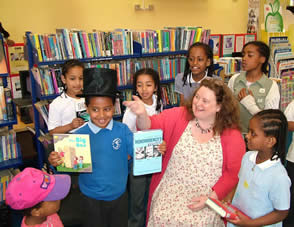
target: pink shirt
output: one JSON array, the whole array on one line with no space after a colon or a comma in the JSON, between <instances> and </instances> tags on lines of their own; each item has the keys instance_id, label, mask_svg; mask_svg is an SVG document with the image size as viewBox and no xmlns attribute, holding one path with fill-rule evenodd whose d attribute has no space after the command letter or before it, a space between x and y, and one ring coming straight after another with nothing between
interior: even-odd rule
<instances>
[{"instance_id":1,"label":"pink shirt","mask_svg":"<svg viewBox=\"0 0 294 227\"><path fill-rule=\"evenodd\" d=\"M22 222L21 227L64 227L64 226L59 217L57 213L56 213L54 214L53 214L47 217L46 222L45 220L42 224L32 225L26 225L25 223L26 217L23 218Z\"/></svg>"},{"instance_id":2,"label":"pink shirt","mask_svg":"<svg viewBox=\"0 0 294 227\"><path fill-rule=\"evenodd\" d=\"M162 172L153 174L150 186L149 193L147 216L148 221L149 214L150 204L153 194L161 180L161 179L164 174L173 150L175 146L178 142L182 134L186 128L189 121L187 115L187 111L185 107L177 107L179 108L174 108L163 111L161 114L150 117L151 121L151 129L162 129L164 133L164 140L166 141L167 147L166 153L163 157ZM245 144L240 131L236 129L225 129L221 135L221 140L223 155L223 160L222 175L217 182L213 187L213 189L217 195L220 200L224 198L234 187L238 182L238 173L240 168L242 157L246 151Z\"/></svg>"}]
</instances>

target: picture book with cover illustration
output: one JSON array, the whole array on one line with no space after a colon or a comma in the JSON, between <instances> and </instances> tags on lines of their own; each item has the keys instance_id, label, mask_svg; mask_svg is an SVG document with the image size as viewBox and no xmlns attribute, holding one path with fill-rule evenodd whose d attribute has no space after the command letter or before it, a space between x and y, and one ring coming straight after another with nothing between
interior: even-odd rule
<instances>
[{"instance_id":1,"label":"picture book with cover illustration","mask_svg":"<svg viewBox=\"0 0 294 227\"><path fill-rule=\"evenodd\" d=\"M139 131L134 134L133 144L134 144L133 167L133 172L134 176L149 174L159 172L161 172L162 168L162 156L158 149L158 145L162 143L163 138L163 134L162 130L146 130L144 131Z\"/></svg>"},{"instance_id":2,"label":"picture book with cover illustration","mask_svg":"<svg viewBox=\"0 0 294 227\"><path fill-rule=\"evenodd\" d=\"M92 164L91 157L90 144L89 135L81 134L54 134L53 136L54 146L54 150L59 153L63 161L62 165L57 166L57 171L66 172L92 172Z\"/></svg>"},{"instance_id":3,"label":"picture book with cover illustration","mask_svg":"<svg viewBox=\"0 0 294 227\"><path fill-rule=\"evenodd\" d=\"M226 219L230 219L233 220L237 218L237 216L236 211L237 211L241 213L249 218L251 218L245 214L237 208L231 204L229 203L223 203L220 201L216 199L210 198L208 198L205 204L217 213L222 217Z\"/></svg>"}]
</instances>

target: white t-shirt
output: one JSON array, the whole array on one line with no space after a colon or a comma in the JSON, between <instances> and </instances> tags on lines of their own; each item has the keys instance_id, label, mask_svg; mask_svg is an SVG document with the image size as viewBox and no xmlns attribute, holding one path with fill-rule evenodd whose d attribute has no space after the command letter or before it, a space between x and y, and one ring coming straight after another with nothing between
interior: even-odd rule
<instances>
[{"instance_id":1,"label":"white t-shirt","mask_svg":"<svg viewBox=\"0 0 294 227\"><path fill-rule=\"evenodd\" d=\"M137 132L136 124L136 120L137 116L128 108L127 108L124 114L122 122L126 124L132 132ZM148 115L151 116L155 114L158 114L162 109L162 107L160 111L156 111L157 96L155 95L152 96L153 102L153 104L151 105L144 104Z\"/></svg>"},{"instance_id":2,"label":"white t-shirt","mask_svg":"<svg viewBox=\"0 0 294 227\"><path fill-rule=\"evenodd\" d=\"M84 98L76 99L70 97L63 92L61 95L54 99L52 103L49 106L48 131L49 130L51 130L57 127L66 125L67 124L71 123L73 119L77 117L76 114L76 105L78 105L78 103L85 102Z\"/></svg>"},{"instance_id":3,"label":"white t-shirt","mask_svg":"<svg viewBox=\"0 0 294 227\"><path fill-rule=\"evenodd\" d=\"M287 121L291 121L294 122L294 99L291 103L290 102L284 112L287 119ZM292 136L292 141L290 147L289 147L286 159L289 161L294 163L294 132Z\"/></svg>"}]
</instances>

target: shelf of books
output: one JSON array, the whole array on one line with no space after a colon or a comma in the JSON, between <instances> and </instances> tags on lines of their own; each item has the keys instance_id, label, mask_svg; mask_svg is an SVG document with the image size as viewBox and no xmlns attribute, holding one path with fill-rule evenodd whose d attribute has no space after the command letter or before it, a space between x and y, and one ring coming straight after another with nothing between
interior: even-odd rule
<instances>
[{"instance_id":1,"label":"shelf of books","mask_svg":"<svg viewBox=\"0 0 294 227\"><path fill-rule=\"evenodd\" d=\"M294 94L294 56L293 51L290 44L287 36L280 36L276 37L269 37L269 44L271 52L269 61L270 65L270 70L269 74L271 78L279 83L280 87L281 97L280 104L280 108L284 111L288 104L293 100Z\"/></svg>"},{"instance_id":2,"label":"shelf of books","mask_svg":"<svg viewBox=\"0 0 294 227\"><path fill-rule=\"evenodd\" d=\"M132 93L132 76L135 71L144 67L149 67L158 71L163 85L162 89L163 103L165 108L176 106L179 102L179 98L174 93L174 79L177 74L184 71L185 63L185 58L182 56L187 54L187 50L190 45L195 42L200 41L208 43L210 30L199 27L176 27L172 28L166 28L159 30L140 30L118 29L106 32L94 30L91 32L86 32L82 30L62 29L56 29L56 34L34 34L27 31L26 36L28 47L32 92L32 101L34 105L34 112L36 135L38 139L41 130L47 132L46 124L41 123L42 119L35 104L40 101L51 100L58 96L62 90L61 73L61 66L67 59L78 59L85 64L85 67L94 67L109 68L117 70L118 88L122 93L125 100L131 99ZM43 162L44 154L42 146L37 140L38 161L41 169ZM122 114L121 107L119 100L116 109L114 119L122 119ZM43 116L48 114L48 110L43 109Z\"/></svg>"},{"instance_id":3,"label":"shelf of books","mask_svg":"<svg viewBox=\"0 0 294 227\"><path fill-rule=\"evenodd\" d=\"M13 168L20 166L23 162L22 163L22 158L20 150L19 144L16 143L16 134L14 133L3 136L1 136L2 144L1 142L1 147L2 149L0 155L0 171L4 169Z\"/></svg>"},{"instance_id":4,"label":"shelf of books","mask_svg":"<svg viewBox=\"0 0 294 227\"><path fill-rule=\"evenodd\" d=\"M7 69L6 56L3 39L0 33L0 202L5 201L5 190L8 184L8 182L12 179L12 175L8 169L11 168L16 168L22 164L22 158L19 146L16 141L16 133L12 129L12 125L17 124L16 111L15 106L12 101L11 90L7 86L7 78L9 74Z\"/></svg>"}]
</instances>

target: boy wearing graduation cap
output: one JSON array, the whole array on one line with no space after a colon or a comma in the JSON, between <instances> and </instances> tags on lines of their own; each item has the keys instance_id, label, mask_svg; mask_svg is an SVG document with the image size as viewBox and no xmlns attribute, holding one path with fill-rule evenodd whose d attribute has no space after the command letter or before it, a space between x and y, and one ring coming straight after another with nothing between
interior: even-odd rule
<instances>
[{"instance_id":1,"label":"boy wearing graduation cap","mask_svg":"<svg viewBox=\"0 0 294 227\"><path fill-rule=\"evenodd\" d=\"M118 94L117 87L117 71L103 68L91 68L84 71L84 87L83 92L80 96L85 98L88 113L90 117L90 121L85 124L74 132L76 134L90 134L90 139L91 153L93 169L93 173L83 173L79 175L79 186L84 198L83 199L84 222L83 226L91 226L127 227L128 223L128 202L126 188L128 173L128 155L133 156L133 135L127 125L113 120L114 106L115 100ZM60 165L62 161L58 153L52 152L49 157L49 162L54 166Z\"/></svg>"}]
</instances>

